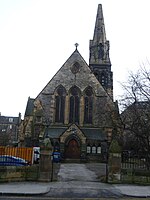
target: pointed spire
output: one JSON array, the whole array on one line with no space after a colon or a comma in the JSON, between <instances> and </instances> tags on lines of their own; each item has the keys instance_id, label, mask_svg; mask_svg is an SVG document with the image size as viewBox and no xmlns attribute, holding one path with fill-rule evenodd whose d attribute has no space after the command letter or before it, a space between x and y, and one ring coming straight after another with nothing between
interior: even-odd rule
<instances>
[{"instance_id":1,"label":"pointed spire","mask_svg":"<svg viewBox=\"0 0 150 200\"><path fill-rule=\"evenodd\" d=\"M101 43L106 42L106 37L105 28L103 15L102 6L100 3L98 6L96 19L95 28L94 32L93 41L96 45L96 43Z\"/></svg>"},{"instance_id":2,"label":"pointed spire","mask_svg":"<svg viewBox=\"0 0 150 200\"><path fill-rule=\"evenodd\" d=\"M103 15L102 6L100 3L98 6L96 20L95 27L94 31L93 40L90 40L90 64L109 64L110 66L109 49L109 41L106 40L106 37L105 28Z\"/></svg>"},{"instance_id":3,"label":"pointed spire","mask_svg":"<svg viewBox=\"0 0 150 200\"><path fill-rule=\"evenodd\" d=\"M94 32L93 39L94 40L90 40L90 44L89 49L90 47L89 64L91 69L100 83L111 97L113 100L113 74L111 71L111 64L109 54L109 41L107 40L106 39L105 27L103 13L101 4L98 5L98 6L96 19Z\"/></svg>"}]
</instances>

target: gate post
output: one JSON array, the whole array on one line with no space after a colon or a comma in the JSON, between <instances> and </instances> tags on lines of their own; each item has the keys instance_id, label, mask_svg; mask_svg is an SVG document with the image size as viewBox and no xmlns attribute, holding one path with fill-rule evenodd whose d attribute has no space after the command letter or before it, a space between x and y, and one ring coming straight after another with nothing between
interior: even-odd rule
<instances>
[{"instance_id":1,"label":"gate post","mask_svg":"<svg viewBox=\"0 0 150 200\"><path fill-rule=\"evenodd\" d=\"M108 182L111 183L111 182L113 183L117 183L121 181L121 148L116 140L113 140L110 146L109 152L108 165Z\"/></svg>"},{"instance_id":2,"label":"gate post","mask_svg":"<svg viewBox=\"0 0 150 200\"><path fill-rule=\"evenodd\" d=\"M49 138L45 138L42 145L41 146L40 154L39 171L39 181L42 181L47 182L52 181L52 178L53 170L51 155L52 157L52 147L51 142Z\"/></svg>"}]
</instances>

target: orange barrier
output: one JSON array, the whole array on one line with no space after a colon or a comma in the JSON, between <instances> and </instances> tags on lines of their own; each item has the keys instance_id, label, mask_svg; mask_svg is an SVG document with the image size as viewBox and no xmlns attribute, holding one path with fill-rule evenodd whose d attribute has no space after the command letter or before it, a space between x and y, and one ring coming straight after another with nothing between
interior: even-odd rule
<instances>
[{"instance_id":1,"label":"orange barrier","mask_svg":"<svg viewBox=\"0 0 150 200\"><path fill-rule=\"evenodd\" d=\"M0 155L9 155L18 157L22 158L31 163L33 163L33 148L31 147L10 147L0 146Z\"/></svg>"}]
</instances>

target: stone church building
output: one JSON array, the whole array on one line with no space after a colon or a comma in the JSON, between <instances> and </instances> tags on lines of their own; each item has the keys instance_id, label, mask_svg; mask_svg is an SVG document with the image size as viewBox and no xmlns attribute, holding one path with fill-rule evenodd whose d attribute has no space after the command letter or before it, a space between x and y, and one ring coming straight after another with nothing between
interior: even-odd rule
<instances>
[{"instance_id":1,"label":"stone church building","mask_svg":"<svg viewBox=\"0 0 150 200\"><path fill-rule=\"evenodd\" d=\"M89 46L89 63L88 65L77 49L78 44L74 45L76 46L75 50L59 70L38 95L36 98L28 98L24 119L22 122L19 136L20 146L39 146L41 141L46 137L50 137L55 152L56 151L60 151L63 158L66 159L79 159L83 158L89 160L101 160L105 158L107 147L107 143L111 138L113 132L114 135L114 128L113 117L117 107L113 99L113 74L111 70L111 64L109 54L109 42L106 37L104 21L102 9L102 5L98 5L94 34Z\"/></svg>"}]
</instances>

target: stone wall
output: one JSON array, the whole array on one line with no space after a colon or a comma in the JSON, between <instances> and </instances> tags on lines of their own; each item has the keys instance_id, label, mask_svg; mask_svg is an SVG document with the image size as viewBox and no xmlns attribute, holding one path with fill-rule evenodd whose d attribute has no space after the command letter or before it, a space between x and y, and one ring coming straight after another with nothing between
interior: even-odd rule
<instances>
[{"instance_id":1,"label":"stone wall","mask_svg":"<svg viewBox=\"0 0 150 200\"><path fill-rule=\"evenodd\" d=\"M39 165L34 165L32 166L20 166L22 167L18 166L0 166L0 182L4 182L17 181L37 181L39 177Z\"/></svg>"},{"instance_id":2,"label":"stone wall","mask_svg":"<svg viewBox=\"0 0 150 200\"><path fill-rule=\"evenodd\" d=\"M40 179L40 175L39 166L37 163L37 165L27 166L22 167L16 166L0 166L0 182L5 182L22 181L41 181ZM60 163L52 163L53 170L52 171L52 180L50 181L57 181L57 175L59 171L60 165Z\"/></svg>"}]
</instances>

